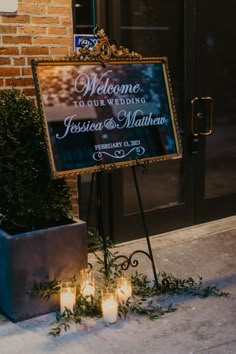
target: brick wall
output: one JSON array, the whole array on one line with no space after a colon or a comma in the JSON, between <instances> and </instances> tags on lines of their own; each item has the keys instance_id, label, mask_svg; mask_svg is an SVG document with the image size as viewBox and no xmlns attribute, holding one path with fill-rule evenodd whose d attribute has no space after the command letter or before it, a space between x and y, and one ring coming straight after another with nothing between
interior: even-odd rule
<instances>
[{"instance_id":1,"label":"brick wall","mask_svg":"<svg viewBox=\"0 0 236 354\"><path fill-rule=\"evenodd\" d=\"M30 63L33 58L44 58L48 57L52 59L72 54L73 50L72 15L72 0L18 0L18 8L16 16L0 16L0 88L8 88L15 87L23 92L30 97L35 97L35 93ZM77 188L76 177L70 177L68 180L72 193L73 215L78 215Z\"/></svg>"},{"instance_id":2,"label":"brick wall","mask_svg":"<svg viewBox=\"0 0 236 354\"><path fill-rule=\"evenodd\" d=\"M73 48L72 19L72 7L71 0L18 0L18 10L16 16L0 16L0 85L6 87L10 87L14 86L22 90L29 96L34 96L34 89L30 64L32 58L45 57L54 58L72 54Z\"/></svg>"}]
</instances>

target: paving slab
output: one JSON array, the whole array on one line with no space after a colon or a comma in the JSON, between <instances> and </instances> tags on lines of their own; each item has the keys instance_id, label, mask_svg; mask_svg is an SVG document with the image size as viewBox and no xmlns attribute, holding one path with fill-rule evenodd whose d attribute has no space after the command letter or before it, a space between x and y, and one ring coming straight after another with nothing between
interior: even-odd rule
<instances>
[{"instance_id":1,"label":"paving slab","mask_svg":"<svg viewBox=\"0 0 236 354\"><path fill-rule=\"evenodd\" d=\"M49 314L25 321L13 323L0 314L0 354L37 354L41 353L76 354L169 354L223 354L236 354L236 216L228 218L151 237L151 242L157 271L165 271L181 278L203 276L204 286L214 285L231 295L226 298L219 298L211 297L203 299L184 295L177 295L169 297L163 300L174 304L177 308L176 312L167 314L160 319L154 321L138 316L133 316L109 326L105 325L102 319L86 319L77 327L73 325L71 330L57 338L48 337L48 332L54 319L54 314ZM146 240L142 239L117 246L119 253L128 255L138 249L146 250ZM149 260L141 255L139 261L138 271L147 274L149 278L153 277ZM90 254L90 261L95 264L94 256Z\"/></svg>"}]
</instances>

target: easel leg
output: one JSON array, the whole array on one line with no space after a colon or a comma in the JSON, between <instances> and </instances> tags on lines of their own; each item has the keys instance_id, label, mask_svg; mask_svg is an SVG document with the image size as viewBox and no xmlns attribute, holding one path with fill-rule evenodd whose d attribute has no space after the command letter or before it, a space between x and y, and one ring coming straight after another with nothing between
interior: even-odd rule
<instances>
[{"instance_id":1,"label":"easel leg","mask_svg":"<svg viewBox=\"0 0 236 354\"><path fill-rule=\"evenodd\" d=\"M155 283L156 287L158 284L158 279L155 266L152 250L151 244L150 242L149 235L147 227L144 213L141 196L138 183L136 172L136 166L132 166L132 170L135 186L138 200L141 216L145 234L146 239L149 253L149 256L151 261L153 272Z\"/></svg>"},{"instance_id":2,"label":"easel leg","mask_svg":"<svg viewBox=\"0 0 236 354\"><path fill-rule=\"evenodd\" d=\"M88 226L89 224L89 219L91 210L92 200L93 189L94 183L95 173L92 173L92 178L90 183L89 198L87 212L87 216L86 220Z\"/></svg>"},{"instance_id":3,"label":"easel leg","mask_svg":"<svg viewBox=\"0 0 236 354\"><path fill-rule=\"evenodd\" d=\"M103 243L104 266L105 272L105 276L109 275L108 274L108 270L107 251L107 241L105 233L104 220L105 215L104 214L104 185L103 174L101 171L99 174L98 172L96 176L97 180L97 190L98 210L98 226L99 236L102 237Z\"/></svg>"}]
</instances>

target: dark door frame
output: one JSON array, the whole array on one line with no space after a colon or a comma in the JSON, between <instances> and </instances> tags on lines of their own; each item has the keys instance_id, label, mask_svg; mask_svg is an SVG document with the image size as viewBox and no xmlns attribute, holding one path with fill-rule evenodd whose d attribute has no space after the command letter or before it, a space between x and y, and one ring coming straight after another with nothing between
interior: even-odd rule
<instances>
[{"instance_id":1,"label":"dark door frame","mask_svg":"<svg viewBox=\"0 0 236 354\"><path fill-rule=\"evenodd\" d=\"M195 172L195 161L200 157L192 153L193 146L191 131L190 120L188 119L190 111L189 103L194 94L196 85L195 80L196 67L194 42L196 34L196 0L184 0L184 41L185 45L184 56L184 85L185 89L184 96L184 107L183 112L185 119L183 119L183 124L181 128L183 141L183 155L185 160L183 176L185 187L184 203L171 207L158 209L158 212L154 211L146 212L145 215L150 235L160 233L192 225L194 222L194 212L193 201L195 198L194 190L195 186L195 180L187 177ZM143 233L142 226L139 214L125 217L120 214L120 210L122 210L122 197L117 191L122 191L122 180L120 171L114 171L112 179L112 186L111 195L113 196L112 209L112 233L114 240L123 241L139 237L143 237ZM119 198L114 198L117 192ZM126 233L125 240L122 236Z\"/></svg>"},{"instance_id":2,"label":"dark door frame","mask_svg":"<svg viewBox=\"0 0 236 354\"><path fill-rule=\"evenodd\" d=\"M183 178L184 190L183 203L178 205L165 208L159 208L158 211L149 211L145 213L147 223L150 235L164 232L230 215L232 206L227 204L228 198L223 196L216 201L222 203L223 209L217 204L215 199L204 200L205 151L206 137L199 136L194 138L191 129L191 100L195 97L209 95L205 90L204 80L208 77L205 74L206 67L204 64L205 38L206 28L203 28L201 17L204 13L205 1L193 0L183 0L184 8L184 28L183 32L184 40L184 76L183 81L184 89L182 129L183 156L184 160L183 169ZM108 176L103 176L104 182L107 192L105 207L105 214L110 222L106 222L106 233L111 235L115 242L127 241L136 238L144 236L142 229L142 222L139 214L126 216L122 215L123 203L123 196L120 194L123 189L121 171L114 171ZM118 0L113 3L109 0L97 0L97 13L99 17L99 21L98 25L104 28L107 33L118 41L120 40L120 13L119 9L120 1ZM236 211L236 197L235 199L235 213ZM116 7L114 16L114 7L114 3Z\"/></svg>"}]
</instances>

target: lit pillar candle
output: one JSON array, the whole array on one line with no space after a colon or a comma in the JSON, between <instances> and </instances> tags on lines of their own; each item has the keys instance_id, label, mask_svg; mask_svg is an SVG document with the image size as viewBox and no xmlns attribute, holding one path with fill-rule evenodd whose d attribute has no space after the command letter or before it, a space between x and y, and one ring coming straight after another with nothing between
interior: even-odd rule
<instances>
[{"instance_id":1,"label":"lit pillar candle","mask_svg":"<svg viewBox=\"0 0 236 354\"><path fill-rule=\"evenodd\" d=\"M95 292L95 284L93 271L90 269L82 269L80 273L80 277L81 291L83 296L94 296Z\"/></svg>"},{"instance_id":2,"label":"lit pillar candle","mask_svg":"<svg viewBox=\"0 0 236 354\"><path fill-rule=\"evenodd\" d=\"M95 290L94 284L93 286L92 284L88 282L88 283L85 284L82 290L83 296L94 296Z\"/></svg>"},{"instance_id":3,"label":"lit pillar candle","mask_svg":"<svg viewBox=\"0 0 236 354\"><path fill-rule=\"evenodd\" d=\"M76 290L75 286L73 287L68 285L70 284L66 283L64 284L62 284L62 288L60 294L60 311L62 314L65 310L65 308L73 312L73 309L76 302Z\"/></svg>"},{"instance_id":4,"label":"lit pillar candle","mask_svg":"<svg viewBox=\"0 0 236 354\"><path fill-rule=\"evenodd\" d=\"M113 290L107 290L103 292L102 299L102 308L103 318L105 322L111 324L111 323L115 323L117 321L118 313L118 307L117 296L116 291L112 289Z\"/></svg>"},{"instance_id":5,"label":"lit pillar candle","mask_svg":"<svg viewBox=\"0 0 236 354\"><path fill-rule=\"evenodd\" d=\"M119 302L126 302L132 295L132 288L130 276L126 275L126 276L124 275L119 278L117 282L117 291Z\"/></svg>"}]
</instances>

